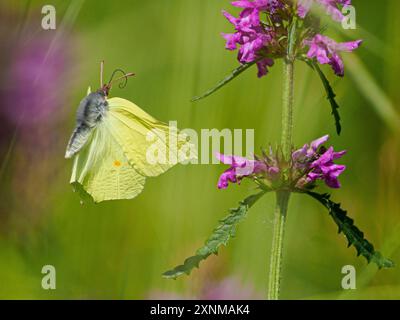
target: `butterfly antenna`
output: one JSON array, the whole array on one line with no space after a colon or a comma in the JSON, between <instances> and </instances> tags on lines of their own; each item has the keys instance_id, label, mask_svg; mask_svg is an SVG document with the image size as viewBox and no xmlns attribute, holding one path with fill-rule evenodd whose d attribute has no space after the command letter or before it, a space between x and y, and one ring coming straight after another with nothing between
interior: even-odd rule
<instances>
[{"instance_id":1,"label":"butterfly antenna","mask_svg":"<svg viewBox=\"0 0 400 320\"><path fill-rule=\"evenodd\" d=\"M110 88L113 83L121 80L124 79L125 81L120 83L119 86L121 89L125 87L127 83L129 77L136 75L133 73L126 73L121 69L116 69L112 74L107 86ZM118 73L119 72L123 74L124 75L116 79L113 79L116 73Z\"/></svg>"},{"instance_id":2,"label":"butterfly antenna","mask_svg":"<svg viewBox=\"0 0 400 320\"><path fill-rule=\"evenodd\" d=\"M104 64L104 60L102 60L100 66L100 89L104 84L103 80Z\"/></svg>"}]
</instances>

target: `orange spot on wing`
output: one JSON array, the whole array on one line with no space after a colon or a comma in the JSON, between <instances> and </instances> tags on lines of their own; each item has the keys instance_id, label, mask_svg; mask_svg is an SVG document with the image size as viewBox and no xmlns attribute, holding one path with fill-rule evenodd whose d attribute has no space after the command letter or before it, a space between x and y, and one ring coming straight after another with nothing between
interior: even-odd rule
<instances>
[{"instance_id":1,"label":"orange spot on wing","mask_svg":"<svg viewBox=\"0 0 400 320\"><path fill-rule=\"evenodd\" d=\"M122 164L120 161L116 160L115 160L113 164L115 167L120 167Z\"/></svg>"}]
</instances>

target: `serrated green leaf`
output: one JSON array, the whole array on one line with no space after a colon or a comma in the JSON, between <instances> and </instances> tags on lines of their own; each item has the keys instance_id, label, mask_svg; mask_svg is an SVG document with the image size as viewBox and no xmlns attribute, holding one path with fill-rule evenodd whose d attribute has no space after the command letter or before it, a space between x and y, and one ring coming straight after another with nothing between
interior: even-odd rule
<instances>
[{"instance_id":1,"label":"serrated green leaf","mask_svg":"<svg viewBox=\"0 0 400 320\"><path fill-rule=\"evenodd\" d=\"M192 98L191 102L195 102L205 98L209 96L217 91L230 82L235 78L238 76L257 62L258 61L256 61L249 63L240 65L239 67L234 70L226 77L222 80L214 87L210 89L203 94L199 96Z\"/></svg>"},{"instance_id":2,"label":"serrated green leaf","mask_svg":"<svg viewBox=\"0 0 400 320\"><path fill-rule=\"evenodd\" d=\"M311 64L312 66L317 72L322 82L326 92L328 101L330 102L332 112L330 113L333 115L335 122L336 131L339 136L340 134L342 129L340 121L341 119L339 112L339 106L337 102L336 101L336 95L333 90L332 86L330 85L329 81L320 68L317 63L313 62Z\"/></svg>"},{"instance_id":3,"label":"serrated green leaf","mask_svg":"<svg viewBox=\"0 0 400 320\"><path fill-rule=\"evenodd\" d=\"M213 232L206 242L204 246L197 250L196 254L186 259L183 264L178 266L173 269L168 271L162 275L166 278L175 279L179 276L185 274L189 275L192 270L197 267L198 268L201 261L207 259L212 254L217 254L220 246L222 245L226 246L230 239L235 236L237 225L246 218L248 210L266 193L266 191L262 191L257 194L249 196L244 200L240 202L238 207L234 209L230 209L230 214L220 221L219 225Z\"/></svg>"},{"instance_id":4,"label":"serrated green leaf","mask_svg":"<svg viewBox=\"0 0 400 320\"><path fill-rule=\"evenodd\" d=\"M352 244L356 248L357 256L361 255L367 259L368 263L373 262L380 268L389 268L394 267L394 262L384 257L383 257L381 253L375 250L373 245L369 241L364 238L364 233L359 230L354 224L354 220L347 216L347 211L343 210L339 204L330 200L330 194L319 194L311 191L306 193L318 201L329 210L329 213L339 228L339 233L343 233L347 239L349 248Z\"/></svg>"}]
</instances>

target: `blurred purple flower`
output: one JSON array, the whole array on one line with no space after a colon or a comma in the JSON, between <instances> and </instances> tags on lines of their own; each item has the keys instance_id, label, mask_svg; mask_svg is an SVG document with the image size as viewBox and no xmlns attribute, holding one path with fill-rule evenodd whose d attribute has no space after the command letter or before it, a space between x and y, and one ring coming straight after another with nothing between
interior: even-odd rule
<instances>
[{"instance_id":1,"label":"blurred purple flower","mask_svg":"<svg viewBox=\"0 0 400 320\"><path fill-rule=\"evenodd\" d=\"M58 117L61 112L61 107L64 103L63 98L64 97L65 83L62 81L66 67L65 43L58 42L52 43L52 39L45 36L29 41L25 42L17 47L11 59L8 72L9 76L2 94L4 103L2 110L3 114L10 119L13 123L29 126L47 121L51 118Z\"/></svg>"},{"instance_id":2,"label":"blurred purple flower","mask_svg":"<svg viewBox=\"0 0 400 320\"><path fill-rule=\"evenodd\" d=\"M311 40L305 40L304 43L306 46L310 46L307 55L309 59L316 58L320 64L330 64L336 75L343 77L344 75L344 65L341 57L339 52L351 52L356 49L361 45L362 41L360 40L349 42L338 43L329 37L318 34Z\"/></svg>"},{"instance_id":3,"label":"blurred purple flower","mask_svg":"<svg viewBox=\"0 0 400 320\"><path fill-rule=\"evenodd\" d=\"M7 212L7 217L14 215L13 221L18 224L21 216L21 231L27 228L32 228L44 215L48 214L49 201L58 188L53 188L62 171L57 161L64 147L65 133L61 124L67 109L62 107L70 103L68 92L72 82L69 78L70 73L73 68L72 59L72 36L60 30L55 33L40 29L39 25L30 23L30 21L40 21L40 11L34 19L26 20L22 11L6 12L0 10L0 35L2 40L0 46L0 65L2 71L0 75L0 100L2 104L0 111L1 130L0 147L0 153L3 169L1 197L0 202L0 215Z\"/></svg>"},{"instance_id":4,"label":"blurred purple flower","mask_svg":"<svg viewBox=\"0 0 400 320\"><path fill-rule=\"evenodd\" d=\"M260 293L255 291L254 287L250 284L242 284L238 279L234 278L227 278L222 281L216 284L209 285L204 288L202 293L201 299L206 300L250 300L248 299L256 300L260 300L264 298Z\"/></svg>"},{"instance_id":5,"label":"blurred purple flower","mask_svg":"<svg viewBox=\"0 0 400 320\"><path fill-rule=\"evenodd\" d=\"M259 292L257 292L251 284L244 284L236 278L232 277L224 279L220 282L212 282L207 284L202 287L197 295L179 295L175 293L171 292L154 291L150 293L148 299L153 300L183 300L187 299L212 300L259 300L263 299L263 295Z\"/></svg>"}]
</instances>

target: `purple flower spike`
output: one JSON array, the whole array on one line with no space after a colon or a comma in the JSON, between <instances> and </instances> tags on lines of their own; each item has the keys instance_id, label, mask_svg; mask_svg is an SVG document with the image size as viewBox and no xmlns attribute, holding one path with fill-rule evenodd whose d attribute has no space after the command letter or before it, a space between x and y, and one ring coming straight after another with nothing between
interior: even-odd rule
<instances>
[{"instance_id":1,"label":"purple flower spike","mask_svg":"<svg viewBox=\"0 0 400 320\"><path fill-rule=\"evenodd\" d=\"M315 187L314 183L318 180L324 181L326 185L332 188L340 188L339 177L347 167L343 165L335 163L335 160L340 159L347 151L335 152L333 147L325 148L324 145L328 140L330 136L326 135L317 139L297 150L292 152L292 159L288 162L284 159L279 151L273 152L271 147L269 154L265 150L262 156L257 156L255 160L251 160L237 156L229 156L218 153L215 155L221 162L230 166L229 168L222 173L217 184L219 189L226 189L230 183L236 183L240 184L241 180L246 177L255 180L258 184L262 184L268 188L274 189L285 188L292 188L304 190L308 190ZM285 181L285 175L280 174L286 172L289 179Z\"/></svg>"},{"instance_id":2,"label":"purple flower spike","mask_svg":"<svg viewBox=\"0 0 400 320\"><path fill-rule=\"evenodd\" d=\"M277 44L276 35L273 30L260 22L260 14L263 13L273 14L279 9L283 7L281 0L258 0L252 1L245 0L241 1L233 1L232 5L243 9L238 18L233 16L224 10L223 14L231 24L233 24L236 32L232 34L221 33L226 41L226 49L231 50L236 50L239 46L238 61L242 64L256 62L258 69L258 77L264 77L268 72L268 68L274 64L273 59L267 56L270 50L269 46L274 46Z\"/></svg>"},{"instance_id":3,"label":"purple flower spike","mask_svg":"<svg viewBox=\"0 0 400 320\"><path fill-rule=\"evenodd\" d=\"M308 40L304 41L304 44L310 47L307 55L309 59L316 58L320 64L330 64L337 76L344 77L344 65L341 57L339 52L351 52L356 49L361 45L362 41L360 40L355 41L351 42L337 43L332 39L321 34L317 34L312 40Z\"/></svg>"},{"instance_id":4,"label":"purple flower spike","mask_svg":"<svg viewBox=\"0 0 400 320\"><path fill-rule=\"evenodd\" d=\"M288 49L289 29L294 14L303 19L307 16L313 4L317 3L325 8L326 12L336 20L341 21L344 17L341 11L345 5L351 5L351 0L297 0L297 13L296 9L296 2L292 0L239 0L232 2L233 7L242 8L238 18L223 10L223 14L234 27L234 33L222 33L222 37L226 40L226 50L238 50L237 59L242 65L256 63L258 70L258 77L261 78L268 74L269 69L276 59L285 58ZM330 64L336 75L343 77L344 73L344 66L340 52L351 52L361 45L361 40L351 42L337 43L333 40L318 33L321 29L318 17L311 17L296 27L299 34L303 34L307 30L305 39L300 43L296 43L299 55L307 53L308 59L316 58L320 64Z\"/></svg>"}]
</instances>

